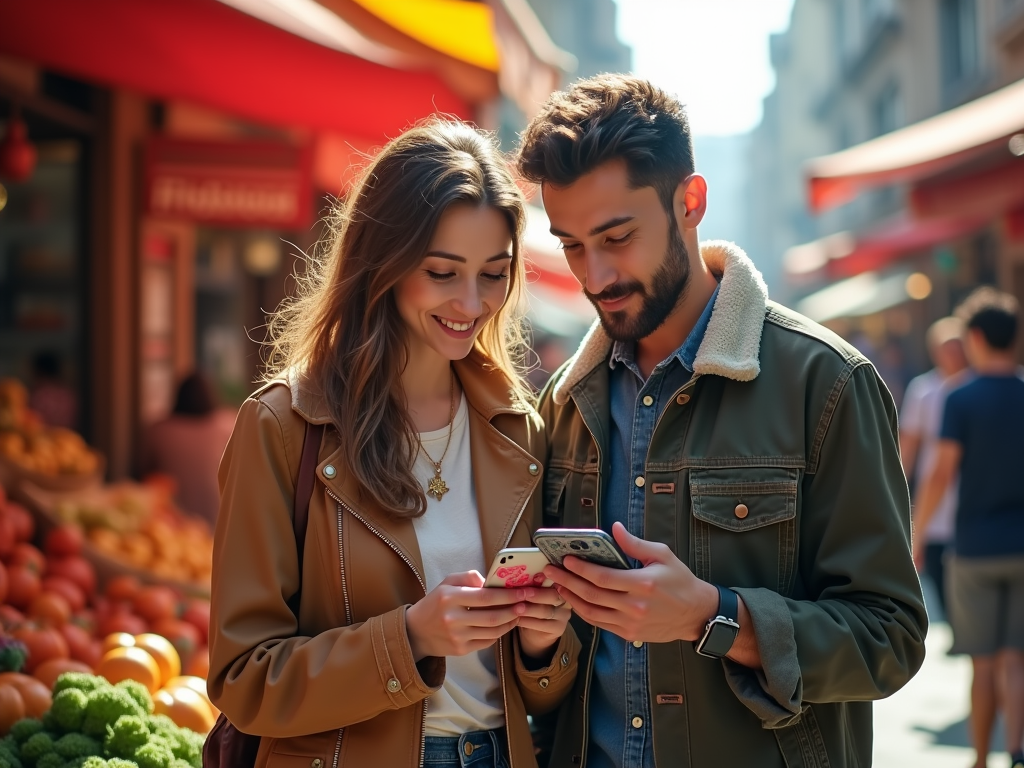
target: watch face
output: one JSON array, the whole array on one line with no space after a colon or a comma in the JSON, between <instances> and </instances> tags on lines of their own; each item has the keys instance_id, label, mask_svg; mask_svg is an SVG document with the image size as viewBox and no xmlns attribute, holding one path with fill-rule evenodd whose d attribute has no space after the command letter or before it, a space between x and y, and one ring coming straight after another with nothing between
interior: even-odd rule
<instances>
[{"instance_id":1,"label":"watch face","mask_svg":"<svg viewBox=\"0 0 1024 768\"><path fill-rule=\"evenodd\" d=\"M738 632L738 627L722 621L714 620L699 650L702 654L719 658L725 656L731 648Z\"/></svg>"}]
</instances>

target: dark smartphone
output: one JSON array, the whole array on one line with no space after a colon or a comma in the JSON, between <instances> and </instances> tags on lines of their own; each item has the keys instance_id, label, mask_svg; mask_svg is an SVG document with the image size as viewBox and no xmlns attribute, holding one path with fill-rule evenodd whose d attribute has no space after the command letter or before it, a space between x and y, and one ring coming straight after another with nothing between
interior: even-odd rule
<instances>
[{"instance_id":1,"label":"dark smartphone","mask_svg":"<svg viewBox=\"0 0 1024 768\"><path fill-rule=\"evenodd\" d=\"M602 529L571 529L541 528L534 533L534 543L552 564L561 566L564 557L571 555L602 566L629 570L631 566L628 559L611 536Z\"/></svg>"}]
</instances>

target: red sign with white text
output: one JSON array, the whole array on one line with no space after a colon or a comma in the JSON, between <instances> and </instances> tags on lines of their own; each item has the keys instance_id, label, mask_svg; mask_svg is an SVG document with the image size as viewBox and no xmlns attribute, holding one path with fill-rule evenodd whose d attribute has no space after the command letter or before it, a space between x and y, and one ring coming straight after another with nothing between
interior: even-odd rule
<instances>
[{"instance_id":1,"label":"red sign with white text","mask_svg":"<svg viewBox=\"0 0 1024 768\"><path fill-rule=\"evenodd\" d=\"M146 144L145 203L147 214L157 217L231 226L288 229L304 228L310 224L313 193L311 181L311 153L309 147L276 142L203 142L158 138Z\"/></svg>"}]
</instances>

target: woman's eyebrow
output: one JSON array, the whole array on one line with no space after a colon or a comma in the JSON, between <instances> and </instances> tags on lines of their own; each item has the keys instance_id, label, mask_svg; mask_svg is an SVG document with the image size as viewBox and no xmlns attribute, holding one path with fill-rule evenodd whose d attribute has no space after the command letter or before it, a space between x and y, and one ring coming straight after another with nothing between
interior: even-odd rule
<instances>
[{"instance_id":1,"label":"woman's eyebrow","mask_svg":"<svg viewBox=\"0 0 1024 768\"><path fill-rule=\"evenodd\" d=\"M424 255L427 257L437 257L461 263L467 263L467 259L458 255L443 251L433 250ZM491 262L501 260L511 260L512 256L509 252L504 251L488 258L485 262Z\"/></svg>"}]
</instances>

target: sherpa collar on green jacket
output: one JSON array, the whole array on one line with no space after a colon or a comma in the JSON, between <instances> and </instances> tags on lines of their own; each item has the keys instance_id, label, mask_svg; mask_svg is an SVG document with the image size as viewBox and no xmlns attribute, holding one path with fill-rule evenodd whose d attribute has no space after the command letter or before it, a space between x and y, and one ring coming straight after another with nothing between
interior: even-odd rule
<instances>
[{"instance_id":1,"label":"sherpa collar on green jacket","mask_svg":"<svg viewBox=\"0 0 1024 768\"><path fill-rule=\"evenodd\" d=\"M705 336L694 361L694 372L699 375L713 374L740 381L752 381L760 373L759 350L768 297L767 288L761 274L743 250L732 242L717 240L700 244L701 257L720 282L720 289ZM607 359L613 343L599 322L595 321L553 390L554 402L560 405L568 402L571 390L595 367Z\"/></svg>"}]
</instances>

